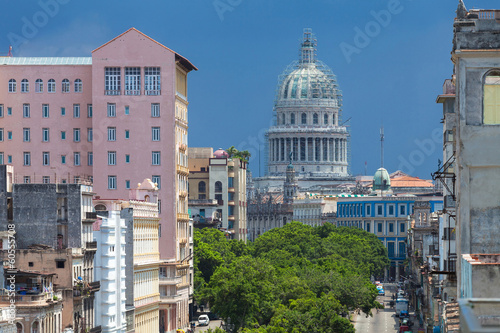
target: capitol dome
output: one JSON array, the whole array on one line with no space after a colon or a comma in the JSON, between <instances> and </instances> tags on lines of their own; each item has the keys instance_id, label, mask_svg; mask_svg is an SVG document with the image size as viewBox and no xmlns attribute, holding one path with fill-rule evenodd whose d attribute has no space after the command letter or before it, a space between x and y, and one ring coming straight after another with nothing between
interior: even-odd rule
<instances>
[{"instance_id":1,"label":"capitol dome","mask_svg":"<svg viewBox=\"0 0 500 333\"><path fill-rule=\"evenodd\" d=\"M336 81L336 77L327 65L316 59L316 40L310 29L306 29L300 48L299 60L292 63L287 68L280 76L277 92L276 105L288 102L299 102L309 100L317 102L323 101L332 106L340 107L342 98L341 94Z\"/></svg>"}]
</instances>

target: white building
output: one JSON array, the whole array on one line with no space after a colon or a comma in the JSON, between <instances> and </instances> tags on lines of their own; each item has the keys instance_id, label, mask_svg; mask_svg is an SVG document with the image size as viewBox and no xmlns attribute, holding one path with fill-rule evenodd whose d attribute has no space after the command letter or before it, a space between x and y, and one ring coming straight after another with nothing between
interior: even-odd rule
<instances>
[{"instance_id":1,"label":"white building","mask_svg":"<svg viewBox=\"0 0 500 333\"><path fill-rule=\"evenodd\" d=\"M95 257L95 279L101 281L101 288L100 292L96 294L96 323L102 327L102 332L126 332L126 303L125 262L126 226L125 219L120 218L120 210L111 210L107 212L101 212L98 216L102 219L102 223L98 226L94 232L94 236L97 242L97 251Z\"/></svg>"}]
</instances>

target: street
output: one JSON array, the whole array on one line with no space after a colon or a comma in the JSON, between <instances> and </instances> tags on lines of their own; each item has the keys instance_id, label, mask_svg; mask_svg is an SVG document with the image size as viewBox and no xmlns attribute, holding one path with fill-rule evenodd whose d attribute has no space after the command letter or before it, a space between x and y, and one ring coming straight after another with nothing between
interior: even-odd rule
<instances>
[{"instance_id":1,"label":"street","mask_svg":"<svg viewBox=\"0 0 500 333\"><path fill-rule=\"evenodd\" d=\"M363 313L354 316L354 320L353 321L356 331L362 333L374 333L397 332L399 328L399 320L395 315L395 310L388 305L392 299L392 295L396 292L396 288L395 284L384 284L385 296L378 296L377 300L384 305L384 309L380 309L378 313L374 308L372 311L374 317L367 317Z\"/></svg>"}]
</instances>

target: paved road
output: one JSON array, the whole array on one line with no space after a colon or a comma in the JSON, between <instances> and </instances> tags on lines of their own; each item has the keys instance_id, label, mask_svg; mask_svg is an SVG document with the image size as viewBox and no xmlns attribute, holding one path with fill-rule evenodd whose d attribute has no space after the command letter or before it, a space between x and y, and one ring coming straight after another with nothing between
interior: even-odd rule
<instances>
[{"instance_id":1,"label":"paved road","mask_svg":"<svg viewBox=\"0 0 500 333\"><path fill-rule=\"evenodd\" d=\"M220 327L221 323L221 320L213 320L212 322L211 320L208 326L202 326L198 327L198 325L195 329L195 333L198 332L206 332L210 327L213 331L216 327Z\"/></svg>"},{"instance_id":2,"label":"paved road","mask_svg":"<svg viewBox=\"0 0 500 333\"><path fill-rule=\"evenodd\" d=\"M386 296L378 296L377 299L379 302L384 304L385 308L380 310L377 314L376 309L372 309L373 317L366 318L365 314L356 315L354 321L356 332L363 333L390 333L397 332L399 327L398 323L398 319L395 315L394 309L390 308L389 303L392 299L391 296L396 290L394 285L388 284L384 284Z\"/></svg>"}]
</instances>

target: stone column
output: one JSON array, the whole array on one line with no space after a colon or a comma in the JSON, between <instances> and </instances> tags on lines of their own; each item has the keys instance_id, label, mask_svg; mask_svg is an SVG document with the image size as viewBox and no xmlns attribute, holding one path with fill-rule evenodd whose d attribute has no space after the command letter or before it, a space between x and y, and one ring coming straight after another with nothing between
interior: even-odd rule
<instances>
[{"instance_id":1,"label":"stone column","mask_svg":"<svg viewBox=\"0 0 500 333\"><path fill-rule=\"evenodd\" d=\"M305 141L305 161L306 161L310 160L308 158L308 139L306 136Z\"/></svg>"}]
</instances>

